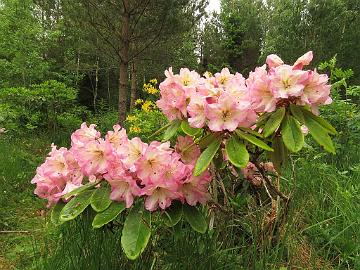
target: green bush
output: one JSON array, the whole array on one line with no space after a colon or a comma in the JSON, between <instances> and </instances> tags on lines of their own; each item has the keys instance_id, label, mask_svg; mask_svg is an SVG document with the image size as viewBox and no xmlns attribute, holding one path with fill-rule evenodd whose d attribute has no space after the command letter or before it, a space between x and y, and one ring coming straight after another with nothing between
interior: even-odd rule
<instances>
[{"instance_id":1,"label":"green bush","mask_svg":"<svg viewBox=\"0 0 360 270\"><path fill-rule=\"evenodd\" d=\"M5 88L0 90L0 126L12 131L35 130L48 130L57 133L59 129L72 130L78 127L82 123L82 118L86 118L89 114L85 107L78 105L77 100L77 92L74 88L68 87L63 83L52 80L37 85L33 85L28 88L21 87Z\"/></svg>"}]
</instances>

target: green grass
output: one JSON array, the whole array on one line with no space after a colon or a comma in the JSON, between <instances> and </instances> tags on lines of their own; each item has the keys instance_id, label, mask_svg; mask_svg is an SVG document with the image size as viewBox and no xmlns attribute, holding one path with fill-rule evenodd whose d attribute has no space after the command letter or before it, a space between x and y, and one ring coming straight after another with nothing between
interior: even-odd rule
<instances>
[{"instance_id":1,"label":"green grass","mask_svg":"<svg viewBox=\"0 0 360 270\"><path fill-rule=\"evenodd\" d=\"M0 178L1 182L0 199L0 231L28 231L28 233L0 233L0 269L101 269L162 269L229 269L279 269L283 267L290 269L360 269L360 162L359 149L354 146L341 155L332 156L309 150L293 157L296 167L295 174L287 169L281 181L281 187L284 192L293 191L291 203L286 222L277 227L267 227L265 220L269 210L268 206L256 207L252 196L244 196L242 205L231 213L216 212L214 230L202 235L191 231L188 225L184 222L171 229L156 226L156 222L149 245L139 260L132 262L126 259L121 250L120 235L123 220L120 218L114 228L92 229L89 224L90 212L78 219L56 228L49 223L44 201L36 198L33 194L34 185L29 184L36 168L43 160L49 150L51 140L45 136L36 136L14 139L7 136L0 138L0 153L6 153L0 164ZM57 141L62 145L67 141L61 138Z\"/></svg>"},{"instance_id":2,"label":"green grass","mask_svg":"<svg viewBox=\"0 0 360 270\"><path fill-rule=\"evenodd\" d=\"M0 137L0 152L2 156L0 164L0 180L1 184L0 197L0 232L0 247L0 269L13 268L20 269L24 269L32 265L34 258L33 242L41 236L44 226L44 219L45 213L43 209L44 203L33 195L33 185L30 184L30 180L34 175L36 167L46 154L49 145L47 141L43 139L36 138L20 140L8 137Z\"/></svg>"}]
</instances>

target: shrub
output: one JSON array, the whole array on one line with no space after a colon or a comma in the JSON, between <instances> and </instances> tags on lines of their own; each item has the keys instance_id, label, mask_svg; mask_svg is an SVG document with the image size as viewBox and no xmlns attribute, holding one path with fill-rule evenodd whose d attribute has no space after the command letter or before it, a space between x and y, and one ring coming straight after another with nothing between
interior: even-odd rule
<instances>
[{"instance_id":1,"label":"shrub","mask_svg":"<svg viewBox=\"0 0 360 270\"><path fill-rule=\"evenodd\" d=\"M5 88L0 90L0 126L12 131L35 130L49 130L55 133L60 129L71 130L80 125L82 121L89 113L85 107L78 105L77 100L77 93L76 89L67 86L63 83L52 80L37 85L33 85L28 88L21 87Z\"/></svg>"}]
</instances>

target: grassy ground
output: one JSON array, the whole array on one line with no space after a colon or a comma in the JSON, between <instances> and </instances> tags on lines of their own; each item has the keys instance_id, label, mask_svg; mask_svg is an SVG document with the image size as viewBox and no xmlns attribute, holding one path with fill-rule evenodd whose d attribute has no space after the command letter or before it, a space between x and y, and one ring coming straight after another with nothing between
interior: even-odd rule
<instances>
[{"instance_id":1,"label":"grassy ground","mask_svg":"<svg viewBox=\"0 0 360 270\"><path fill-rule=\"evenodd\" d=\"M269 239L259 237L264 224L260 209L245 208L238 211L248 211L239 218L235 217L231 223L228 216L219 216L217 222L221 225L210 233L201 236L190 231L186 224L179 224L175 234L168 230L160 229L154 232L150 245L139 261L132 263L126 260L121 253L118 231L105 229L94 231L79 219L61 228L53 228L47 220L44 201L37 199L32 193L34 187L29 183L38 164L42 162L48 151L51 139L44 136L31 136L31 139L13 139L2 136L0 140L0 152L6 158L1 158L0 167L0 179L1 183L0 200L0 269L41 269L39 263L44 262L43 269L99 269L100 262L104 267L104 260L108 260L106 269L163 269L203 269L279 269L284 266L288 269L360 269L360 156L357 148L350 149L335 157L309 151L293 158L297 168L295 172L288 170L282 180L282 188L293 192L287 223Z\"/></svg>"},{"instance_id":2,"label":"grassy ground","mask_svg":"<svg viewBox=\"0 0 360 270\"><path fill-rule=\"evenodd\" d=\"M44 203L33 195L33 185L30 184L30 180L34 175L35 169L44 157L49 148L49 143L46 139L33 137L27 140L17 140L7 137L0 137L0 152L2 156L0 164L0 180L1 184L0 197L0 248L0 269L25 269L32 266L34 259L34 244L42 237L45 227L45 218Z\"/></svg>"}]
</instances>

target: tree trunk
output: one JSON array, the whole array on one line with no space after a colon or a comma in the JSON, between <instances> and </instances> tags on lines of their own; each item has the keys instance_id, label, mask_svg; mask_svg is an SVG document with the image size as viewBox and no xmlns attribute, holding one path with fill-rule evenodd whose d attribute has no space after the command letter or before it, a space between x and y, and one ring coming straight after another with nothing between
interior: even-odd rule
<instances>
[{"instance_id":1,"label":"tree trunk","mask_svg":"<svg viewBox=\"0 0 360 270\"><path fill-rule=\"evenodd\" d=\"M108 103L108 108L110 111L112 103L111 101L110 88L110 70L108 67L107 72L107 87Z\"/></svg>"},{"instance_id":2,"label":"tree trunk","mask_svg":"<svg viewBox=\"0 0 360 270\"><path fill-rule=\"evenodd\" d=\"M137 73L135 61L132 62L131 77L131 90L130 107L130 111L132 111L134 107L136 98L137 98Z\"/></svg>"},{"instance_id":3,"label":"tree trunk","mask_svg":"<svg viewBox=\"0 0 360 270\"><path fill-rule=\"evenodd\" d=\"M119 124L124 123L126 117L127 99L128 72L129 45L129 23L130 19L129 8L129 0L123 0L124 11L122 15L121 40L120 52L119 83L119 91L118 108L119 118L118 120Z\"/></svg>"},{"instance_id":4,"label":"tree trunk","mask_svg":"<svg viewBox=\"0 0 360 270\"><path fill-rule=\"evenodd\" d=\"M95 77L95 87L93 95L93 107L95 112L97 111L96 104L98 92L98 88L99 74L99 57L97 56L96 64Z\"/></svg>"}]
</instances>

